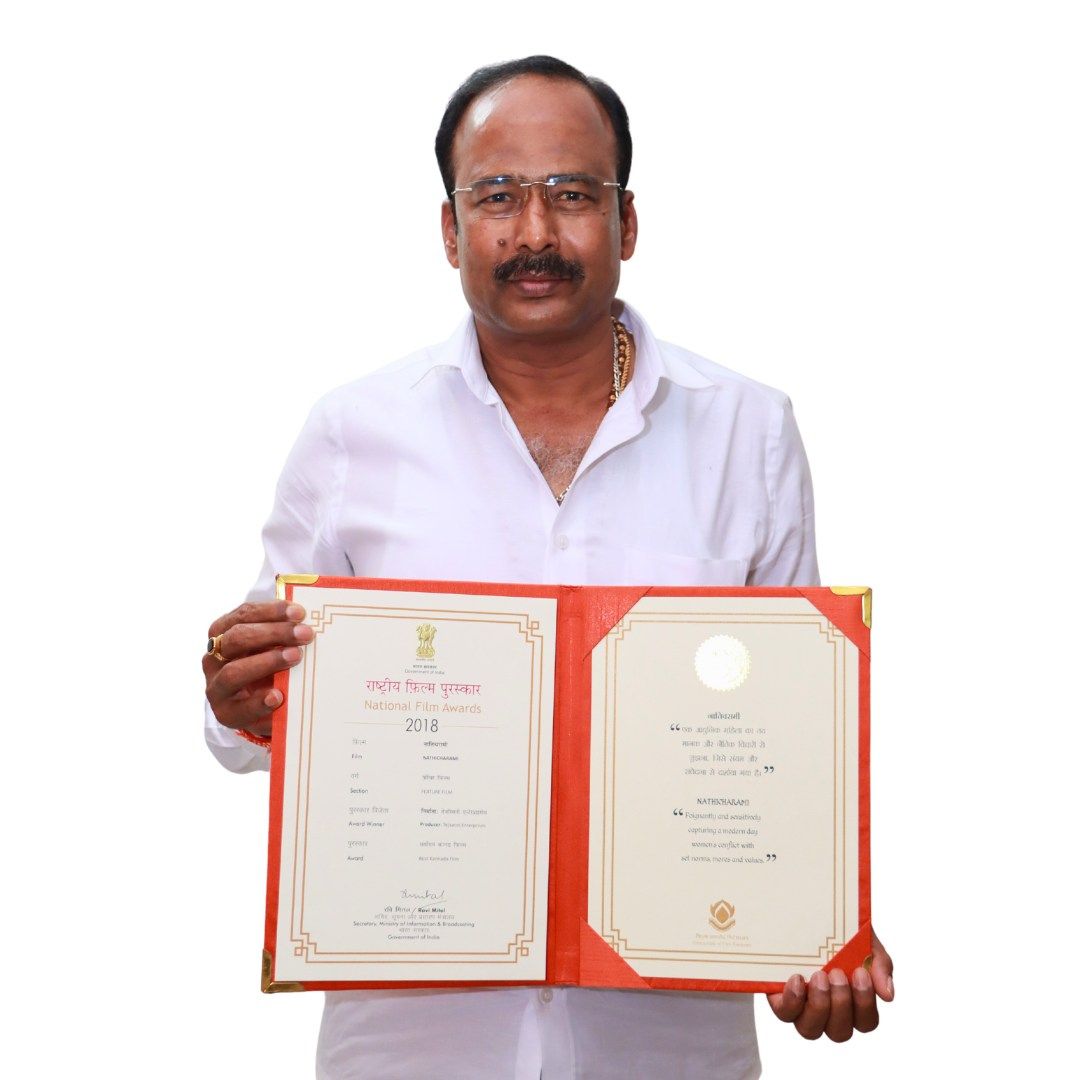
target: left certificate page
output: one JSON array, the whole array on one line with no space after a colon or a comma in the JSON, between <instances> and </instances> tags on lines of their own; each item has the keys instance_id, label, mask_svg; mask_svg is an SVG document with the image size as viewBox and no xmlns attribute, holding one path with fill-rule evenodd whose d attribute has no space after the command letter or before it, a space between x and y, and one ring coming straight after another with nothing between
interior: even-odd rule
<instances>
[{"instance_id":1,"label":"left certificate page","mask_svg":"<svg viewBox=\"0 0 1080 1080\"><path fill-rule=\"evenodd\" d=\"M289 677L283 763L275 740L275 769L283 769L277 868L272 847L269 928L273 942L273 983L542 982L546 976L549 836L556 602L551 598L391 591L294 585L291 597L304 607L316 636Z\"/></svg>"}]
</instances>

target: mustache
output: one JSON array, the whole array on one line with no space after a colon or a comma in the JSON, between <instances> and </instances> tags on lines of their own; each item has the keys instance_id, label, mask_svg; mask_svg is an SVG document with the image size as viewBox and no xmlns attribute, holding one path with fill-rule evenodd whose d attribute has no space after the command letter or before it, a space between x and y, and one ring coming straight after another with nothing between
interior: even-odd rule
<instances>
[{"instance_id":1,"label":"mustache","mask_svg":"<svg viewBox=\"0 0 1080 1080\"><path fill-rule=\"evenodd\" d=\"M585 274L583 266L576 261L567 259L555 251L537 254L519 253L498 264L493 268L492 277L497 282L506 282L520 276L554 277L574 281L584 280Z\"/></svg>"}]
</instances>

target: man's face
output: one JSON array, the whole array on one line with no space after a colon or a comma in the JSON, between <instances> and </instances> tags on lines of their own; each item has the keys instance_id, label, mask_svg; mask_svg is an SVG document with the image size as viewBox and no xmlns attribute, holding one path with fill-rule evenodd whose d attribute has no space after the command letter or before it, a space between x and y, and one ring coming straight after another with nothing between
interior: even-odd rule
<instances>
[{"instance_id":1,"label":"man's face","mask_svg":"<svg viewBox=\"0 0 1080 1080\"><path fill-rule=\"evenodd\" d=\"M620 195L616 188L603 189L599 213L565 214L552 210L539 187L532 187L522 214L509 218L484 218L471 211L468 194L457 196L457 228L448 202L443 206L442 227L448 261L460 270L463 292L479 324L504 336L571 336L609 313L619 280L620 260L630 258L635 247L637 222L631 194ZM616 148L613 128L597 99L580 83L522 75L477 97L463 117L452 146L456 188L480 179L507 174L537 180L555 174L585 174L609 181L615 180ZM568 278L552 271L511 273L509 280L497 280L492 272L515 256L556 255L580 267L581 273Z\"/></svg>"}]
</instances>

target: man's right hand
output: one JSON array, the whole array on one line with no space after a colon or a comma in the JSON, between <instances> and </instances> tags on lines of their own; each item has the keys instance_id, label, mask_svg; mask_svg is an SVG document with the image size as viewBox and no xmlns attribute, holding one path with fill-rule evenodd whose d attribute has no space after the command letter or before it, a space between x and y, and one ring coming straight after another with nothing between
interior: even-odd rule
<instances>
[{"instance_id":1,"label":"man's right hand","mask_svg":"<svg viewBox=\"0 0 1080 1080\"><path fill-rule=\"evenodd\" d=\"M300 647L314 639L311 627L302 623L306 613L300 605L283 601L245 603L212 623L208 632L209 639L219 638L218 651L225 660L219 660L208 652L203 657L203 669L206 680L206 696L218 721L226 727L246 730L257 736L270 737L271 715L282 703L282 694L272 686L274 674L297 664L302 656Z\"/></svg>"}]
</instances>

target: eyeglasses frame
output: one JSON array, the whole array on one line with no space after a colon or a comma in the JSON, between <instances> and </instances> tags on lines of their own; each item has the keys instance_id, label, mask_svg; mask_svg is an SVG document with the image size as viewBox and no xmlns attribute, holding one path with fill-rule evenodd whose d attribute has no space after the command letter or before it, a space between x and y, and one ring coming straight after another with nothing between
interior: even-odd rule
<instances>
[{"instance_id":1,"label":"eyeglasses frame","mask_svg":"<svg viewBox=\"0 0 1080 1080\"><path fill-rule=\"evenodd\" d=\"M552 203L548 191L562 182L575 179L595 181L605 188L615 188L622 191L622 185L614 181L604 181L588 174L580 173L551 174L543 179L531 180L511 174L497 174L492 176L478 178L469 185L457 188L450 192L451 201L459 193L472 192L476 186L482 183L501 180L506 181L514 181L527 191L516 214L489 214L491 218L511 218L521 216L528 203L531 192L527 190L537 185L545 189L543 196L549 208L559 214L571 214L571 211L561 210ZM584 212L589 214L603 212L598 208Z\"/></svg>"}]
</instances>

